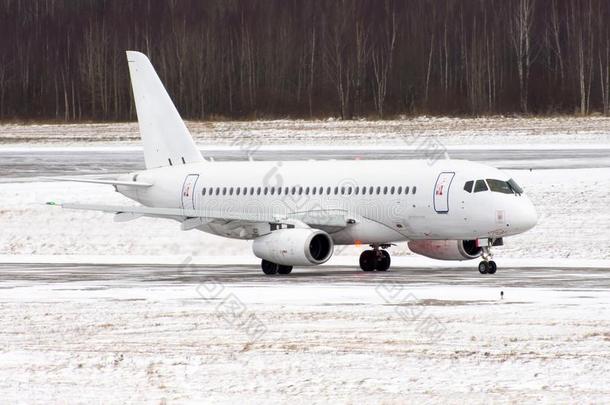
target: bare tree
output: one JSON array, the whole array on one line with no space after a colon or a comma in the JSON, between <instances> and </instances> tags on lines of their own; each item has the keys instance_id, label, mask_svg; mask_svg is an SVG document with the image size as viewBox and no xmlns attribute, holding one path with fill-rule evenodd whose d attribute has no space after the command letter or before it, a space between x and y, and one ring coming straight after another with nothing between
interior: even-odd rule
<instances>
[{"instance_id":1,"label":"bare tree","mask_svg":"<svg viewBox=\"0 0 610 405\"><path fill-rule=\"evenodd\" d=\"M374 77L373 89L375 105L379 116L383 117L383 110L388 88L389 74L392 68L395 44L397 35L396 12L394 2L390 0L384 1L384 17L382 22L381 33L379 42L372 52L372 61Z\"/></svg>"},{"instance_id":2,"label":"bare tree","mask_svg":"<svg viewBox=\"0 0 610 405\"><path fill-rule=\"evenodd\" d=\"M510 27L512 44L516 55L516 63L519 80L520 100L521 112L528 113L528 101L529 79L530 69L532 62L531 44L532 40L532 27L533 21L535 0L517 0L516 10L513 15Z\"/></svg>"}]
</instances>

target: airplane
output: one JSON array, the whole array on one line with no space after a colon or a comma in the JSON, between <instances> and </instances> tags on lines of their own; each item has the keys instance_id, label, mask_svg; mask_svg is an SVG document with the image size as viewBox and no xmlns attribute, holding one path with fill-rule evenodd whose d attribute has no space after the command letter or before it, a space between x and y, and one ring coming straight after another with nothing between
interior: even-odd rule
<instances>
[{"instance_id":1,"label":"airplane","mask_svg":"<svg viewBox=\"0 0 610 405\"><path fill-rule=\"evenodd\" d=\"M387 271L392 263L388 248L397 242L407 242L411 252L435 259L460 261L481 258L478 269L481 274L496 274L497 266L493 259L492 248L503 245L504 238L525 232L536 225L538 217L534 206L514 179L496 168L464 160L440 159L431 164L430 160L258 161L217 162L203 157L147 56L137 51L126 51L147 170L118 175L115 179L61 178L54 179L112 185L118 192L140 204L136 206L48 202L66 209L93 210L115 214L115 221L123 222L142 217L164 218L179 221L182 230L197 230L229 238L252 240L253 254L261 260L261 268L265 275L290 274L294 266L315 266L325 263L332 257L336 245L367 245L371 247L360 254L359 264L362 271Z\"/></svg>"}]
</instances>

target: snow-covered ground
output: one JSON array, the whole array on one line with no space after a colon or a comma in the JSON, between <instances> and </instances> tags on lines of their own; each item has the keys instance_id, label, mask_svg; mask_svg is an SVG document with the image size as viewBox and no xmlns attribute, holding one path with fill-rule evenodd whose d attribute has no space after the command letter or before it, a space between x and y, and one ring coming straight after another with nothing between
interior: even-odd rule
<instances>
[{"instance_id":1,"label":"snow-covered ground","mask_svg":"<svg viewBox=\"0 0 610 405\"><path fill-rule=\"evenodd\" d=\"M366 274L355 269L360 248L342 248L326 267L300 270L288 278L264 278L256 266L233 267L227 263L256 263L248 242L229 240L195 231L181 232L176 222L147 218L116 224L110 214L66 210L41 204L48 201L132 203L106 186L6 179L0 186L0 392L6 403L167 403L196 401L210 403L338 403L526 403L609 403L610 362L610 167L511 171L538 209L540 221L532 231L505 240L505 246L494 250L500 270L495 276L481 276L473 269L477 262L444 263L412 255L404 243L392 248L393 263L402 267L386 274ZM610 119L598 117L537 119L485 118L472 120L424 117L411 120L381 121L283 121L188 123L201 147L268 148L387 145L418 148L421 139L433 139L453 148L520 147L524 150L549 147L610 146ZM0 125L0 142L3 148L57 147L67 151L74 147L138 148L139 139L136 124ZM31 263L111 263L104 265L27 265ZM204 269L175 264L191 262L197 262L214 264Z\"/></svg>"},{"instance_id":2,"label":"snow-covered ground","mask_svg":"<svg viewBox=\"0 0 610 405\"><path fill-rule=\"evenodd\" d=\"M285 146L303 145L308 147L324 145L356 146L361 145L412 145L420 139L433 137L447 147L462 145L532 145L585 144L610 145L610 117L582 117L522 118L503 117L469 118L425 117L385 121L297 120L204 122L186 122L198 145L219 147L236 146L253 149L266 145L278 145ZM9 146L66 145L73 146L89 146L94 145L119 146L139 145L140 141L137 123L113 123L91 124L78 123L74 124L23 125L19 124L0 124L0 145Z\"/></svg>"},{"instance_id":3,"label":"snow-covered ground","mask_svg":"<svg viewBox=\"0 0 610 405\"><path fill-rule=\"evenodd\" d=\"M110 186L47 182L28 183L4 183L0 189L0 230L0 255L107 255L242 256L251 254L249 242L225 239L197 231L180 231L178 223L161 219L143 218L125 223L114 223L112 215L92 212L73 211L42 205L47 201L123 204L133 203L113 190ZM523 187L536 206L540 217L538 225L527 233L506 239L504 247L496 249L497 260L501 263L503 258L556 259L610 259L610 168L593 169L551 170L515 170L510 172ZM361 248L341 247L338 253L343 256L351 255L355 264ZM410 255L405 243L391 249L394 255Z\"/></svg>"},{"instance_id":4,"label":"snow-covered ground","mask_svg":"<svg viewBox=\"0 0 610 405\"><path fill-rule=\"evenodd\" d=\"M215 280L211 275L232 269L100 268L73 267L23 270L1 267L0 311L4 325L0 331L0 390L4 403L167 403L194 401L209 403L483 403L607 403L610 397L607 379L610 372L610 300L607 270L596 288L583 288L578 271L502 273L483 280L474 272L426 275L422 272L404 275L400 284L390 280L403 270L388 274L336 271L330 280L320 277L265 279L254 268L238 281ZM547 277L554 278L561 288L547 288L540 281ZM508 287L520 282L524 287Z\"/></svg>"}]
</instances>

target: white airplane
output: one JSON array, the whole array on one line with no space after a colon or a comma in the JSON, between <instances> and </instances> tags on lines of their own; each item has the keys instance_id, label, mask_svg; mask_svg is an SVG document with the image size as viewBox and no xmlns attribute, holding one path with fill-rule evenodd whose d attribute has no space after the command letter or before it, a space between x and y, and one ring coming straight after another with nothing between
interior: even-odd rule
<instances>
[{"instance_id":1,"label":"white airplane","mask_svg":"<svg viewBox=\"0 0 610 405\"><path fill-rule=\"evenodd\" d=\"M417 254L440 260L465 260L482 258L477 270L483 274L495 274L497 267L490 248L503 244L504 237L524 232L535 226L537 219L535 208L515 181L498 169L477 163L458 160L401 160L300 161L270 162L266 161L216 162L204 159L149 60L143 53L128 51L127 56L145 157L146 170L122 175L115 179L60 179L113 185L117 191L142 205L136 206L113 206L72 203L54 204L71 209L92 210L115 213L115 221L126 221L145 216L180 221L182 230L198 230L230 238L253 240L253 252L261 260L264 274L289 274L294 266L313 266L323 264L332 257L335 245L371 245L360 255L360 268L365 271L388 271L391 257L386 249L394 242L407 241L410 249Z\"/></svg>"}]
</instances>

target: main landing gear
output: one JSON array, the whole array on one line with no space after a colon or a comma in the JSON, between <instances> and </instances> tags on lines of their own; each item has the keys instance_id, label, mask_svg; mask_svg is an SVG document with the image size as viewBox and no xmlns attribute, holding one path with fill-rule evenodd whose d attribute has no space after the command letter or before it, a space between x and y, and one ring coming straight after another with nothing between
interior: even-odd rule
<instances>
[{"instance_id":1,"label":"main landing gear","mask_svg":"<svg viewBox=\"0 0 610 405\"><path fill-rule=\"evenodd\" d=\"M367 250L363 251L360 257L359 264L360 262L360 268L364 271L386 271L390 268L391 260L390 255L385 249L391 245L370 245L374 248L371 250Z\"/></svg>"},{"instance_id":2,"label":"main landing gear","mask_svg":"<svg viewBox=\"0 0 610 405\"><path fill-rule=\"evenodd\" d=\"M294 266L289 266L277 264L263 259L261 263L261 267L265 275L269 275L282 274L280 275L290 274Z\"/></svg>"},{"instance_id":3,"label":"main landing gear","mask_svg":"<svg viewBox=\"0 0 610 405\"><path fill-rule=\"evenodd\" d=\"M494 243L493 239L489 238L487 246L482 247L482 251L481 256L483 260L479 263L478 267L478 271L482 274L495 274L497 270L497 266L495 261L491 260L493 256L491 249Z\"/></svg>"}]
</instances>

